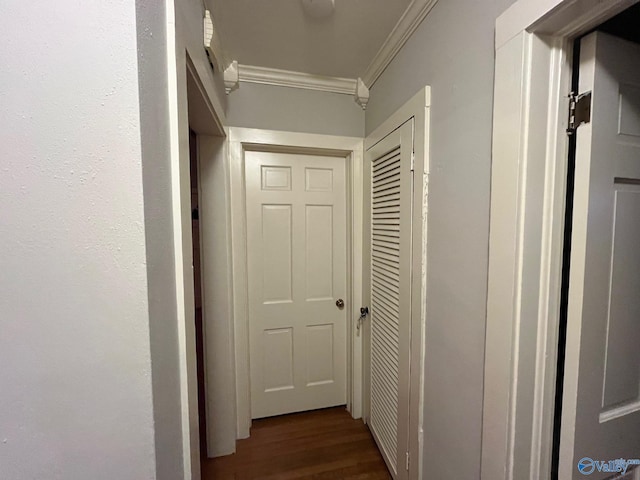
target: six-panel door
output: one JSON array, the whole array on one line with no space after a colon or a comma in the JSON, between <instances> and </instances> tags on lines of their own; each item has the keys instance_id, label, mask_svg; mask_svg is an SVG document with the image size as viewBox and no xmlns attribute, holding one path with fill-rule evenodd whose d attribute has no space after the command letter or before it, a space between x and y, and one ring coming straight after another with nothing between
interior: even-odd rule
<instances>
[{"instance_id":1,"label":"six-panel door","mask_svg":"<svg viewBox=\"0 0 640 480\"><path fill-rule=\"evenodd\" d=\"M340 308L335 304L339 299L347 300L347 252L345 158L295 154L247 151L245 156L249 298L251 397L252 418L257 418L346 404L346 358L347 306Z\"/></svg>"}]
</instances>

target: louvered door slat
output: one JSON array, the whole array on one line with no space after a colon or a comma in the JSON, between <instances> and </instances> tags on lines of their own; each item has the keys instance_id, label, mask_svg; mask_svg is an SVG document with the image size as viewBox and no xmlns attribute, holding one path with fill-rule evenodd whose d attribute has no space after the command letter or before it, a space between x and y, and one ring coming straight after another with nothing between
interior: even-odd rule
<instances>
[{"instance_id":1,"label":"louvered door slat","mask_svg":"<svg viewBox=\"0 0 640 480\"><path fill-rule=\"evenodd\" d=\"M395 236L399 236L399 223L397 219L392 217L388 218L380 215L376 217L376 224L377 222L376 228L372 231L377 232L383 230L394 232Z\"/></svg>"},{"instance_id":2,"label":"louvered door slat","mask_svg":"<svg viewBox=\"0 0 640 480\"><path fill-rule=\"evenodd\" d=\"M397 329L397 325L389 325L389 326L381 328L378 336L381 342L382 342L391 350L397 352L398 350L398 344L392 340L392 338L390 335L394 329ZM398 359L396 358L384 357L384 361L389 365L393 365L393 368L397 368L398 364Z\"/></svg>"},{"instance_id":3,"label":"louvered door slat","mask_svg":"<svg viewBox=\"0 0 640 480\"><path fill-rule=\"evenodd\" d=\"M371 343L370 372L371 397L369 425L394 478L403 478L404 467L399 474L400 457L404 460L407 443L406 434L407 406L401 403L407 399L399 394L403 387L408 385L411 263L411 186L410 155L402 141L412 131L408 128L403 127L382 141L369 152L370 170L370 249Z\"/></svg>"},{"instance_id":4,"label":"louvered door slat","mask_svg":"<svg viewBox=\"0 0 640 480\"><path fill-rule=\"evenodd\" d=\"M386 294L383 292L379 295L378 295L376 301L372 300L372 305L379 305L385 308L392 314L399 315L399 306L394 299L387 298Z\"/></svg>"},{"instance_id":5,"label":"louvered door slat","mask_svg":"<svg viewBox=\"0 0 640 480\"><path fill-rule=\"evenodd\" d=\"M385 264L391 267L391 268L395 268L396 263L396 259L394 258L389 258L385 255L372 252L372 257L376 259L376 261L380 263L381 264Z\"/></svg>"},{"instance_id":6,"label":"louvered door slat","mask_svg":"<svg viewBox=\"0 0 640 480\"><path fill-rule=\"evenodd\" d=\"M399 290L396 286L392 287L375 273L378 268L376 257L372 256L372 273L372 342L371 361L372 403L371 422L374 427L378 427L377 435L382 448L397 469L398 454L397 450L398 354L397 346L399 342L397 312L399 305ZM372 202L374 207L396 208L393 216L389 216L385 221L394 220L399 232L400 220L400 190L401 164L400 147L372 162ZM374 252L386 253L390 257L395 256L397 251L382 247L376 231L389 223L381 223L379 218L373 215L372 222L372 248ZM390 267L399 273L399 258L395 257L395 261L385 262L386 268ZM394 196L386 197L380 192L396 191ZM383 305L392 305L397 308L381 307Z\"/></svg>"},{"instance_id":7,"label":"louvered door slat","mask_svg":"<svg viewBox=\"0 0 640 480\"><path fill-rule=\"evenodd\" d=\"M373 217L385 216L390 215L398 214L399 212L396 207L392 207L388 208L379 208L374 210L373 213Z\"/></svg>"},{"instance_id":8,"label":"louvered door slat","mask_svg":"<svg viewBox=\"0 0 640 480\"><path fill-rule=\"evenodd\" d=\"M378 261L374 268L372 267L373 270L384 274L388 276L392 276L395 279L399 281L399 272L391 266L390 266L385 263L381 261Z\"/></svg>"},{"instance_id":9,"label":"louvered door slat","mask_svg":"<svg viewBox=\"0 0 640 480\"><path fill-rule=\"evenodd\" d=\"M376 265L376 268L372 270L372 274L377 277L384 281L394 285L399 288L399 278L395 275L386 271L379 269Z\"/></svg>"},{"instance_id":10,"label":"louvered door slat","mask_svg":"<svg viewBox=\"0 0 640 480\"><path fill-rule=\"evenodd\" d=\"M378 301L372 302L372 306L385 310L384 314L393 316L399 314L399 308L397 305L393 305L382 299L381 295Z\"/></svg>"},{"instance_id":11,"label":"louvered door slat","mask_svg":"<svg viewBox=\"0 0 640 480\"><path fill-rule=\"evenodd\" d=\"M377 294L378 298L383 299L389 304L398 306L399 308L400 302L398 299L400 293L398 288L393 288L389 286L385 283L374 277L372 277L372 289L375 289Z\"/></svg>"},{"instance_id":12,"label":"louvered door slat","mask_svg":"<svg viewBox=\"0 0 640 480\"><path fill-rule=\"evenodd\" d=\"M389 242L384 241L378 237L373 240L373 245L378 248L382 251L387 253L391 255L396 255L399 250L399 246Z\"/></svg>"},{"instance_id":13,"label":"louvered door slat","mask_svg":"<svg viewBox=\"0 0 640 480\"><path fill-rule=\"evenodd\" d=\"M395 188L383 190L379 192L374 192L373 198L375 202L386 201L399 201L400 197L399 187L393 187Z\"/></svg>"},{"instance_id":14,"label":"louvered door slat","mask_svg":"<svg viewBox=\"0 0 640 480\"><path fill-rule=\"evenodd\" d=\"M374 191L378 191L387 188L391 187L397 183L396 179L392 176L391 178L379 179L377 179L376 186Z\"/></svg>"}]
</instances>

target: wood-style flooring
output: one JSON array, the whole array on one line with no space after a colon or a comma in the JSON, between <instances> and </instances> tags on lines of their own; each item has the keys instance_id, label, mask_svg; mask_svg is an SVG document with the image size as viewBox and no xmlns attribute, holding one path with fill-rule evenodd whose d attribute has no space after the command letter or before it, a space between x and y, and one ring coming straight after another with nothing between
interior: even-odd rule
<instances>
[{"instance_id":1,"label":"wood-style flooring","mask_svg":"<svg viewBox=\"0 0 640 480\"><path fill-rule=\"evenodd\" d=\"M301 479L323 480L327 479L356 480L374 479L387 480L391 477L368 429L360 420L353 420L344 407L333 408L252 421L251 438L237 442L237 451L234 455L204 460L202 466L202 480Z\"/></svg>"}]
</instances>

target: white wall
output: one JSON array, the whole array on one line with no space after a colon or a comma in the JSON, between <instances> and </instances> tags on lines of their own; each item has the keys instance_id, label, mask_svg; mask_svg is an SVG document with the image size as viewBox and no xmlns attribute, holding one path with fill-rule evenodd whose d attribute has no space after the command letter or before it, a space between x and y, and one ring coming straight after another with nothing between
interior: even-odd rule
<instances>
[{"instance_id":1,"label":"white wall","mask_svg":"<svg viewBox=\"0 0 640 480\"><path fill-rule=\"evenodd\" d=\"M12 4L3 9L0 87L3 156L1 161L0 194L2 209L0 300L0 386L0 477L5 478L181 479L185 470L193 477L198 476L197 394L189 375L195 373L193 318L189 189L178 188L188 182L188 119L186 93L186 63L187 53L219 117L224 121L225 98L220 74L212 75L202 44L202 3L194 1L156 3L128 0L97 5ZM174 219L188 227L174 237ZM192 447L188 458L182 457L184 444Z\"/></svg>"},{"instance_id":2,"label":"white wall","mask_svg":"<svg viewBox=\"0 0 640 480\"><path fill-rule=\"evenodd\" d=\"M431 173L429 181L428 258L424 433L424 478L451 478L478 479L480 470L483 386L484 342L485 336L491 155L491 134L494 61L494 24L496 18L513 0L440 0L432 11L371 89L371 97L366 113L366 132L371 132L424 85L430 85L432 96L431 121Z\"/></svg>"},{"instance_id":3,"label":"white wall","mask_svg":"<svg viewBox=\"0 0 640 480\"><path fill-rule=\"evenodd\" d=\"M0 220L0 457L0 478L140 480L156 478L144 216L136 46L135 1L124 0L116 2L3 2L0 32L0 147Z\"/></svg>"},{"instance_id":4,"label":"white wall","mask_svg":"<svg viewBox=\"0 0 640 480\"><path fill-rule=\"evenodd\" d=\"M296 132L358 137L363 136L365 115L361 107L355 103L353 96L326 92L241 82L239 88L228 95L227 118L227 125L231 126Z\"/></svg>"}]
</instances>

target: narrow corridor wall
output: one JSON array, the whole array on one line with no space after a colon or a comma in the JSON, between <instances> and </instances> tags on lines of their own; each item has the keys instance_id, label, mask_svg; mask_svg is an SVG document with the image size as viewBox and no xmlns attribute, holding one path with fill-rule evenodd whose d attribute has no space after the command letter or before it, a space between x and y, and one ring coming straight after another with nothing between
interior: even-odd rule
<instances>
[{"instance_id":1,"label":"narrow corridor wall","mask_svg":"<svg viewBox=\"0 0 640 480\"><path fill-rule=\"evenodd\" d=\"M0 149L0 219L0 403L0 477L8 479L121 480L148 480L156 478L144 213L138 82L136 6L134 0L113 2L4 2L0 31L0 105Z\"/></svg>"},{"instance_id":2,"label":"narrow corridor wall","mask_svg":"<svg viewBox=\"0 0 640 480\"><path fill-rule=\"evenodd\" d=\"M511 4L513 0L440 0L373 86L366 114L366 130L369 134L424 85L431 85L431 140L429 190L428 234L424 430L424 478L450 478L479 479L480 467L488 257L488 244L495 19Z\"/></svg>"}]
</instances>

